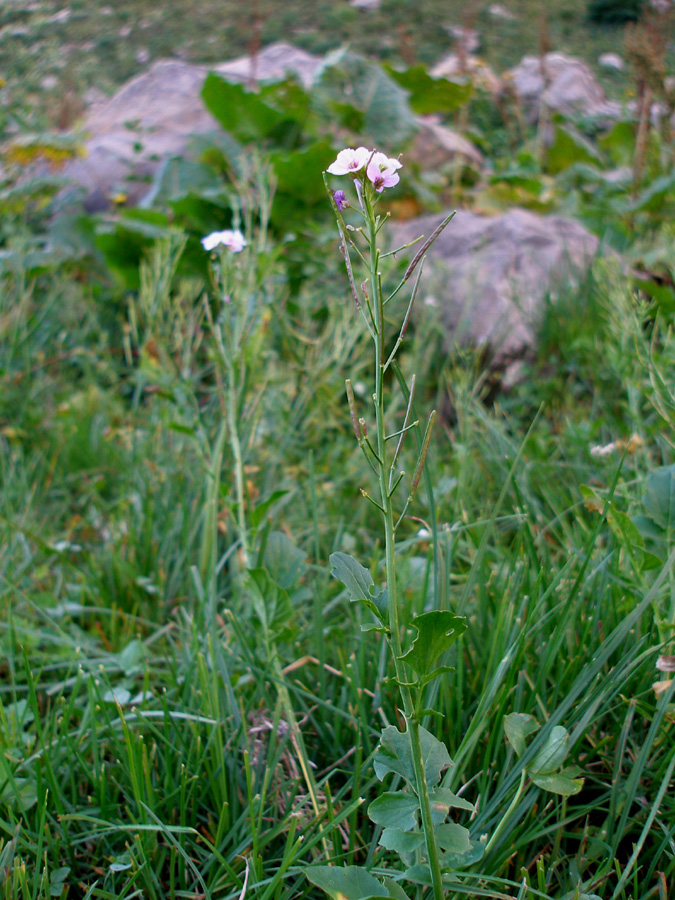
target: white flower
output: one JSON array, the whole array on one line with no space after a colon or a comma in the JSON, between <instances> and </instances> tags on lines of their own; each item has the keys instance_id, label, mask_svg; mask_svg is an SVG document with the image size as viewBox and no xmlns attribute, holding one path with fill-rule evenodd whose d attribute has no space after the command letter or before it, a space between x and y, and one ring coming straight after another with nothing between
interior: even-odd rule
<instances>
[{"instance_id":1,"label":"white flower","mask_svg":"<svg viewBox=\"0 0 675 900\"><path fill-rule=\"evenodd\" d=\"M385 187L394 187L399 181L399 177L396 171L403 166L398 159L392 158L388 158L383 152L375 152L367 167L367 176L374 186L377 192L381 193Z\"/></svg>"},{"instance_id":2,"label":"white flower","mask_svg":"<svg viewBox=\"0 0 675 900\"><path fill-rule=\"evenodd\" d=\"M329 166L327 170L329 174L338 175L355 174L362 170L366 165L373 152L364 147L360 147L356 149L348 148L342 150L338 153L336 161Z\"/></svg>"},{"instance_id":3,"label":"white flower","mask_svg":"<svg viewBox=\"0 0 675 900\"><path fill-rule=\"evenodd\" d=\"M206 251L214 250L217 246L222 245L235 253L241 252L247 244L243 234L238 230L224 230L224 231L211 233L201 240L202 245Z\"/></svg>"}]
</instances>

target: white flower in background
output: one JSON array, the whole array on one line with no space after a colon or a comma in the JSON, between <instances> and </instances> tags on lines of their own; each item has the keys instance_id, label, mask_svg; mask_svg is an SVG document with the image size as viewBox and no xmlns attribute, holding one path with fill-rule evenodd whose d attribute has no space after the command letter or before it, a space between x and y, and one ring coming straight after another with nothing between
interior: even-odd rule
<instances>
[{"instance_id":1,"label":"white flower in background","mask_svg":"<svg viewBox=\"0 0 675 900\"><path fill-rule=\"evenodd\" d=\"M374 152L364 147L360 147L356 149L347 148L340 151L337 155L336 161L329 166L327 170L330 174L337 175L355 174L361 171L365 167Z\"/></svg>"},{"instance_id":2,"label":"white flower in background","mask_svg":"<svg viewBox=\"0 0 675 900\"><path fill-rule=\"evenodd\" d=\"M224 246L235 253L241 252L247 245L247 241L239 230L223 230L225 231L211 233L201 240L202 245L206 251L211 251L220 245Z\"/></svg>"}]
</instances>

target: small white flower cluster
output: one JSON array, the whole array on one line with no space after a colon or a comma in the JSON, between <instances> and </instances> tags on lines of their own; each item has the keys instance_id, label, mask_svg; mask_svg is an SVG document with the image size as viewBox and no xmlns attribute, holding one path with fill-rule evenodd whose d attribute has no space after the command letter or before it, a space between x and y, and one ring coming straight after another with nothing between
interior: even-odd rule
<instances>
[{"instance_id":1,"label":"small white flower cluster","mask_svg":"<svg viewBox=\"0 0 675 900\"><path fill-rule=\"evenodd\" d=\"M362 147L354 149L347 148L340 151L335 162L328 167L328 173L339 176L349 174L355 176L361 174L364 169L366 176L373 185L376 191L380 193L387 187L393 187L400 181L396 170L403 166L398 159L387 157L384 153Z\"/></svg>"},{"instance_id":2,"label":"small white flower cluster","mask_svg":"<svg viewBox=\"0 0 675 900\"><path fill-rule=\"evenodd\" d=\"M211 251L220 245L224 246L234 253L240 252L248 245L242 233L238 230L223 230L225 231L211 233L201 240L202 245L206 251Z\"/></svg>"}]
</instances>

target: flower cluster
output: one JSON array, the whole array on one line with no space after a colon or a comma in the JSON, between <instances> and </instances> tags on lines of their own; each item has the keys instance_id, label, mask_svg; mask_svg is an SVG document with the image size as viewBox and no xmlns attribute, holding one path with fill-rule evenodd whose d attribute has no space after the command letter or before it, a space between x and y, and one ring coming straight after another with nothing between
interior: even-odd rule
<instances>
[{"instance_id":1,"label":"flower cluster","mask_svg":"<svg viewBox=\"0 0 675 900\"><path fill-rule=\"evenodd\" d=\"M217 246L222 245L235 253L241 252L247 244L243 234L238 230L224 230L224 231L211 233L201 240L202 245L206 251L214 250Z\"/></svg>"},{"instance_id":2,"label":"flower cluster","mask_svg":"<svg viewBox=\"0 0 675 900\"><path fill-rule=\"evenodd\" d=\"M396 170L400 169L402 165L398 159L387 157L384 153L362 147L354 149L348 147L338 153L336 161L331 164L327 170L332 175L361 175L364 169L366 177L373 185L375 190L380 193L387 187L393 187L400 181Z\"/></svg>"}]
</instances>

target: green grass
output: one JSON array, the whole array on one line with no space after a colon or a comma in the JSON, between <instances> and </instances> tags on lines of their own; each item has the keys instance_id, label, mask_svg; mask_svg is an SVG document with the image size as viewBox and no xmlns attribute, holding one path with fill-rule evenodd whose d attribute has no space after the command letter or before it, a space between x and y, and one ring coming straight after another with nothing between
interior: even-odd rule
<instances>
[{"instance_id":1,"label":"green grass","mask_svg":"<svg viewBox=\"0 0 675 900\"><path fill-rule=\"evenodd\" d=\"M361 632L362 612L330 574L330 553L351 552L382 581L382 533L378 513L358 492L373 487L352 433L343 380L351 377L361 413L371 420L370 341L350 301L334 229L308 207L267 234L268 172L238 162L239 181L192 201L189 238L177 231L158 239L91 220L63 220L63 229L81 227L89 250L56 260L37 251L51 240L40 189L35 204L4 197L0 330L0 892L4 900L237 898L276 900L319 896L302 873L310 863L365 866L381 875L396 866L367 815L368 804L382 791L371 762L383 725L400 723L391 663L378 633ZM454 761L443 782L477 806L457 818L478 839L498 834L483 860L462 873L447 897L665 900L675 877L673 686L655 695L656 658L673 652L675 616L672 485L675 357L667 286L660 305L633 291L620 260L597 261L585 281L562 287L545 304L536 351L509 392L499 391L478 353L447 349L434 309L425 305L406 335L399 359L402 373L418 377L415 417L439 409L424 485L396 539L404 616L444 608L467 617L469 629L448 655L451 671L430 690L426 726L447 744ZM146 33L153 57L178 50L206 62L244 51L251 21L224 2L162 14L118 3L101 26L101 6L73 5L68 23L45 21L59 7L44 3L4 8L2 25L32 29L12 50L6 109L24 129L41 123L45 107L33 84L60 59L76 93L94 76L106 91L138 69L133 54ZM395 59L410 7L384 3L380 15L361 14L344 5L284 5L284 16L266 16L262 40L286 37L319 53L351 38L358 49ZM639 215L622 212L616 194L594 195L598 210L612 210L628 250L659 269L666 287L672 246L668 201ZM251 245L227 285L207 274L198 242L199 213L241 213ZM558 724L570 733L570 760L585 781L580 793L563 800L521 775ZM460 6L427 1L410 24L416 58L428 62L446 49L442 22L460 19ZM499 68L535 48L537 23L523 0L513 32L486 36L485 55ZM549 13L554 46L576 52L612 37L583 26L581 2ZM505 739L503 718L515 711L535 716L541 727L520 759ZM94 47L70 56L62 48L66 28L72 42L94 41ZM242 313L246 336L236 353L226 352ZM667 169L667 147L657 142L654 178ZM542 174L526 151L518 161L533 182ZM126 44L112 38L133 13L134 26ZM401 399L390 403L387 416L403 418ZM591 449L619 442L614 454L592 454ZM415 465L411 438L404 466ZM244 503L237 498L240 460Z\"/></svg>"},{"instance_id":2,"label":"green grass","mask_svg":"<svg viewBox=\"0 0 675 900\"><path fill-rule=\"evenodd\" d=\"M379 639L358 631L359 615L328 575L327 557L334 548L356 552L363 561L380 559L377 517L356 492L363 482L342 396L343 377L365 378L365 339L339 285L325 284L324 317L316 318L315 283L288 308L280 272L265 281L262 350L249 364L248 403L264 389L254 420L242 419L250 509L277 490L288 491L263 519L253 548L263 556L272 531L284 533L306 555L290 588L291 628L271 643L240 581L229 463L222 470L215 588L198 576L209 484L203 441L212 442L221 420L208 336L185 367L177 366L175 327L198 328L180 313L189 291L179 281L166 292L150 264L145 290L175 316L152 333L160 366L150 367L135 350L127 366L107 310L87 300L88 288L65 279L34 283L3 338L3 379L16 388L4 395L2 418L2 701L4 882L6 897L90 896L94 898L236 897L248 873L248 896L284 898L309 893L300 866L321 859L380 867L387 861L360 804L377 796L370 758L381 725L397 719ZM435 435L428 475L435 506L421 496L399 548L405 603L410 612L444 605L468 617L469 627L434 703L444 718L428 723L447 743L456 764L447 779L478 806L471 832L491 834L503 816L522 771L503 735L503 716L514 711L532 713L547 729L561 723L571 732L571 757L586 778L582 793L564 802L529 785L502 840L457 891L514 892L505 883L524 882L550 898L573 897L578 887L603 898L652 898L673 878L672 727L665 694L657 704L651 686L661 645L653 616L667 622L673 582L672 558L650 571L601 515L584 507L578 485L591 484L621 512L639 512L644 476L672 458L668 434L654 408L641 327L615 269L599 267L582 294L592 330L573 315L578 296L563 297L544 322L540 355L523 383L496 405L486 406L470 360L442 360L437 326L418 324L401 364L423 375L433 358L439 403L451 392L453 413ZM634 432L642 434L645 445L632 457L593 458L589 447ZM66 328L70 349L30 383L29 402L18 389ZM566 322L571 332L553 361L545 338ZM434 516L439 555L434 569L430 539L417 530ZM319 812L312 807L302 766L312 768ZM69 285L69 303L40 303ZM290 708L304 741L294 739Z\"/></svg>"}]
</instances>

